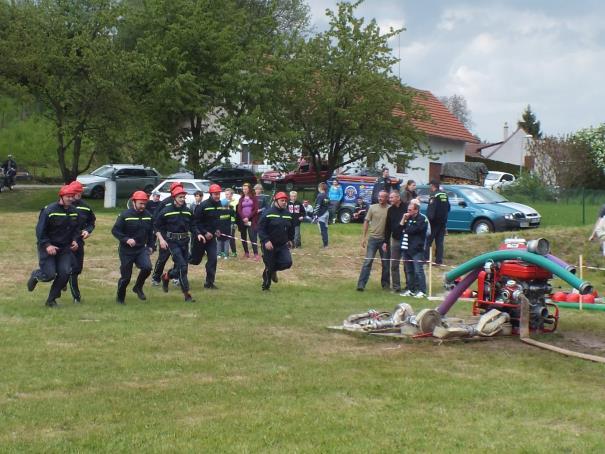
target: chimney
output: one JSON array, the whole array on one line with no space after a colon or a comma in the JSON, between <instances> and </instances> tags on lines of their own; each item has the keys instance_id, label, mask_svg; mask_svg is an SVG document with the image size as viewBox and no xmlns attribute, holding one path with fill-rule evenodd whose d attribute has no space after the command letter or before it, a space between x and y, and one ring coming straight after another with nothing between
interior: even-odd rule
<instances>
[{"instance_id":1,"label":"chimney","mask_svg":"<svg viewBox=\"0 0 605 454\"><path fill-rule=\"evenodd\" d=\"M509 134L508 122L507 124L507 122L504 123L503 132L503 139L504 141L508 138Z\"/></svg>"}]
</instances>

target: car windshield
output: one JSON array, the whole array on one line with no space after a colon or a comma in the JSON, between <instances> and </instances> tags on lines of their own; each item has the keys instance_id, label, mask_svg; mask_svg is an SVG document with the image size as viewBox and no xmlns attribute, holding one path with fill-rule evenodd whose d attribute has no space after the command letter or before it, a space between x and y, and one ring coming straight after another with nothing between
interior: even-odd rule
<instances>
[{"instance_id":1,"label":"car windshield","mask_svg":"<svg viewBox=\"0 0 605 454\"><path fill-rule=\"evenodd\" d=\"M459 191L470 201L477 204L498 203L508 202L508 200L499 194L491 190L484 188L459 188Z\"/></svg>"},{"instance_id":2,"label":"car windshield","mask_svg":"<svg viewBox=\"0 0 605 454\"><path fill-rule=\"evenodd\" d=\"M105 165L91 172L91 175L93 175L101 177L108 178L112 176L114 170L113 167Z\"/></svg>"}]
</instances>

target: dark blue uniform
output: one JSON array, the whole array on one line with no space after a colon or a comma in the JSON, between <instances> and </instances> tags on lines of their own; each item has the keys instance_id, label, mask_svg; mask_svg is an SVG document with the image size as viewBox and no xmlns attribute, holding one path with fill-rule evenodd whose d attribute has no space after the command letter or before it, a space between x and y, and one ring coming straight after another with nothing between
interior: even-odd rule
<instances>
[{"instance_id":1,"label":"dark blue uniform","mask_svg":"<svg viewBox=\"0 0 605 454\"><path fill-rule=\"evenodd\" d=\"M167 262L170 257L170 249L162 249L160 248L158 252L158 257L156 261L155 265L153 269L152 281L156 283L160 282L165 266ZM157 216L166 206L173 206L174 200L171 196L161 201L155 209L153 213L154 223ZM152 202L148 202L147 206L148 204Z\"/></svg>"},{"instance_id":2,"label":"dark blue uniform","mask_svg":"<svg viewBox=\"0 0 605 454\"><path fill-rule=\"evenodd\" d=\"M155 218L155 230L161 234L167 243L174 262L174 266L168 273L168 278L179 278L181 289L187 296L189 291L188 272L189 245L190 235L198 235L192 220L193 215L184 203L180 208L171 203L167 205L158 212Z\"/></svg>"},{"instance_id":3,"label":"dark blue uniform","mask_svg":"<svg viewBox=\"0 0 605 454\"><path fill-rule=\"evenodd\" d=\"M430 224L430 234L426 242L425 259L428 260L430 256L430 249L434 240L436 245L435 264L443 264L444 246L444 239L446 231L446 227L450 206L448 197L445 191L439 189L430 193L429 203L427 210L427 217Z\"/></svg>"},{"instance_id":4,"label":"dark blue uniform","mask_svg":"<svg viewBox=\"0 0 605 454\"><path fill-rule=\"evenodd\" d=\"M287 206L283 210L274 205L264 211L258 225L258 232L263 254L263 259L265 266L263 273L263 282L262 286L263 290L269 290L272 281L277 282L277 271L288 269L292 266L292 259L288 244L294 240L294 236L295 230L292 221L292 216L289 212ZM273 246L273 250L267 250L265 244L269 240Z\"/></svg>"},{"instance_id":5,"label":"dark blue uniform","mask_svg":"<svg viewBox=\"0 0 605 454\"><path fill-rule=\"evenodd\" d=\"M60 297L62 288L67 284L73 263L73 254L70 248L73 241L76 241L80 233L78 226L78 214L73 207L67 207L55 201L41 210L36 228L37 245L39 261L39 269L33 271L28 282L28 290L32 292L38 281L48 282L53 281L46 303L49 307L56 306L55 300ZM45 249L50 245L55 246L59 248L56 255L49 255Z\"/></svg>"},{"instance_id":6,"label":"dark blue uniform","mask_svg":"<svg viewBox=\"0 0 605 454\"><path fill-rule=\"evenodd\" d=\"M80 234L77 240L78 244L78 248L74 253L74 262L69 280L70 288L74 302L80 302L81 296L78 283L78 275L81 274L83 268L84 254L84 246L85 244L83 239ZM80 199L81 200L74 200L72 206L78 214L78 229L80 233L87 231L90 235L95 227L96 217L90 206Z\"/></svg>"},{"instance_id":7,"label":"dark blue uniform","mask_svg":"<svg viewBox=\"0 0 605 454\"><path fill-rule=\"evenodd\" d=\"M230 218L231 214L228 207L223 207L220 201L216 201L211 197L204 201L195 208L194 217L194 223L197 231L203 235L210 232L214 237L204 243L194 238L192 245L192 250L190 263L194 265L199 265L205 255L207 255L205 288L215 288L214 282L216 277L217 255L217 242L216 233L219 232L230 234ZM223 231L222 228L228 228L228 231Z\"/></svg>"},{"instance_id":8,"label":"dark blue uniform","mask_svg":"<svg viewBox=\"0 0 605 454\"><path fill-rule=\"evenodd\" d=\"M145 281L151 273L152 267L150 257L155 241L152 215L147 211L140 212L133 209L129 209L122 212L118 217L112 229L112 233L115 238L119 240L119 256L121 264L120 271L121 276L118 282L117 301L122 304L124 303L126 289L131 279L133 266L135 264L140 271L135 284L133 290L142 300L146 299L142 289ZM129 239L135 240L136 244L133 246L126 244Z\"/></svg>"}]
</instances>

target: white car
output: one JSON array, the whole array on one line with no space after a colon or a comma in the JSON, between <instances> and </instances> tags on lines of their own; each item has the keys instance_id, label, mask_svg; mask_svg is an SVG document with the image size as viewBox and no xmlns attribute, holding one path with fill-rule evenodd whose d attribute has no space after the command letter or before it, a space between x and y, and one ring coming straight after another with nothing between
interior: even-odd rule
<instances>
[{"instance_id":1,"label":"white car","mask_svg":"<svg viewBox=\"0 0 605 454\"><path fill-rule=\"evenodd\" d=\"M485 179L483 186L489 189L498 190L505 186L512 184L516 180L515 176L509 173L496 171L489 171Z\"/></svg>"},{"instance_id":2,"label":"white car","mask_svg":"<svg viewBox=\"0 0 605 454\"><path fill-rule=\"evenodd\" d=\"M182 179L166 179L152 190L157 191L160 195L160 201L170 197L170 185L175 182L180 182L184 189L187 193L186 198L186 203L188 206L195 203L194 193L198 191L203 191L203 200L208 199L210 195L208 191L212 183L210 180L202 179L190 179L186 180ZM239 194L234 194L233 199L237 201L239 200ZM224 198L224 190L221 193L221 198Z\"/></svg>"}]
</instances>

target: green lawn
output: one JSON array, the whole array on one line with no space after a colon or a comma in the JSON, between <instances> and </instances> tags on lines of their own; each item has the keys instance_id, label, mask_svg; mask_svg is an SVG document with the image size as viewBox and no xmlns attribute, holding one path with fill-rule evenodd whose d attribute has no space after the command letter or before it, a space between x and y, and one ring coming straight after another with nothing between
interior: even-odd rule
<instances>
[{"instance_id":1,"label":"green lawn","mask_svg":"<svg viewBox=\"0 0 605 454\"><path fill-rule=\"evenodd\" d=\"M82 282L83 304L76 307L65 296L58 311L42 307L49 285L41 283L33 294L26 291L25 282L35 264L34 230L38 209L53 198L44 199L44 192L0 193L0 267L0 335L3 341L0 350L0 452L403 452L407 451L430 452L603 452L605 377L603 365L568 358L525 345L513 338L439 344L429 341L398 342L331 332L324 327L340 323L347 315L372 308L390 310L403 298L381 290L376 270L365 293L354 291L361 260L359 224L330 226L331 248L322 251L316 226L303 226L303 249L294 253L294 269L283 273L269 294L260 291L261 264L240 259L220 261L217 280L219 291L202 290L203 268L197 266L189 272L196 303L188 305L174 286L168 294L147 285L148 302L138 302L129 290L125 308L114 304L118 267L116 244L109 232L117 210L98 211L98 226L87 246L87 258ZM541 340L605 356L605 314L563 310L558 332ZM602 265L596 244L586 242L590 226L570 228L545 227L531 232L531 237L542 236L551 239L554 254L574 264L581 253L590 263ZM446 264L459 264L479 253L495 249L505 234L481 236L453 234L446 238ZM599 290L605 289L602 273L584 271ZM409 300L415 309L436 306L436 302ZM469 314L469 304L456 304L454 314ZM434 273L434 290L440 292L441 272Z\"/></svg>"}]
</instances>

